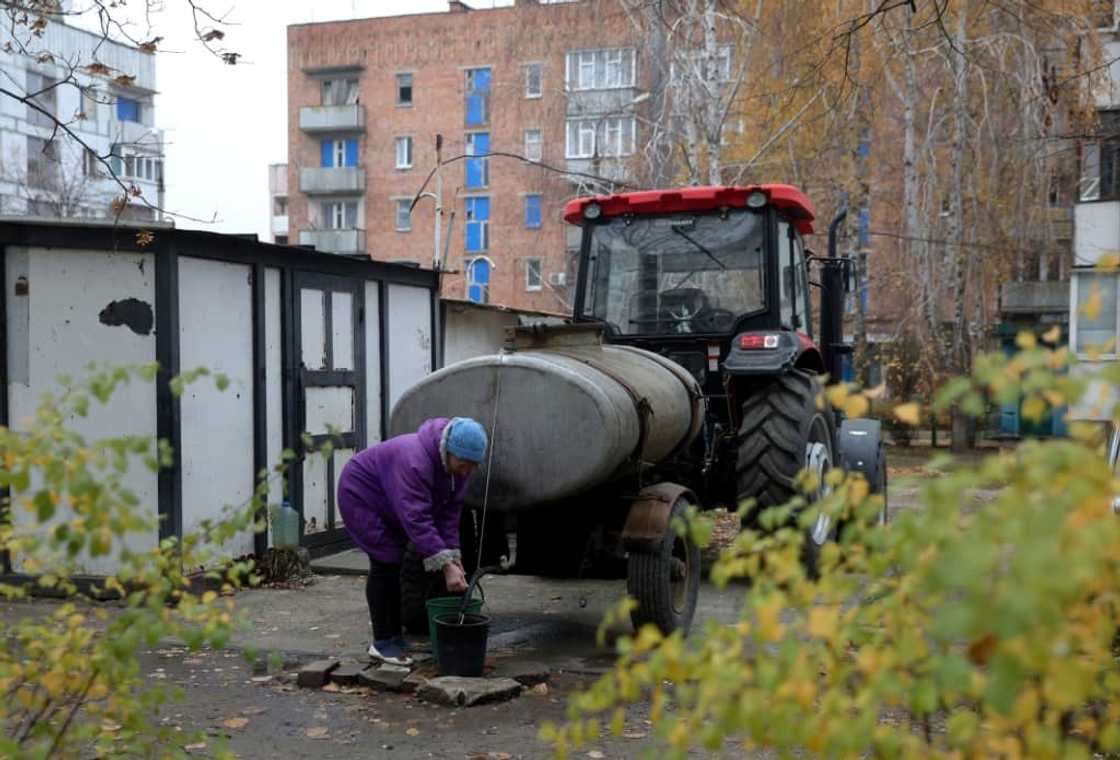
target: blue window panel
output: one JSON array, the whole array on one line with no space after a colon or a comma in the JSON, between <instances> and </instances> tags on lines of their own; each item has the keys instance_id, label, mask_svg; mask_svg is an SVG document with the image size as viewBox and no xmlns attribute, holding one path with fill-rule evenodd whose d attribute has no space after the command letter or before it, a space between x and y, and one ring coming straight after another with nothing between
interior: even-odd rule
<instances>
[{"instance_id":1,"label":"blue window panel","mask_svg":"<svg viewBox=\"0 0 1120 760\"><path fill-rule=\"evenodd\" d=\"M488 250L488 223L490 215L490 199L486 197L466 199L465 247L467 251L475 252Z\"/></svg>"},{"instance_id":2,"label":"blue window panel","mask_svg":"<svg viewBox=\"0 0 1120 760\"><path fill-rule=\"evenodd\" d=\"M858 229L859 245L860 249L865 249L870 246L870 213L869 209L865 207L860 210L859 215Z\"/></svg>"},{"instance_id":3,"label":"blue window panel","mask_svg":"<svg viewBox=\"0 0 1120 760\"><path fill-rule=\"evenodd\" d=\"M117 117L119 121L140 122L140 105L138 101L132 99L120 97L117 101Z\"/></svg>"},{"instance_id":4,"label":"blue window panel","mask_svg":"<svg viewBox=\"0 0 1120 760\"><path fill-rule=\"evenodd\" d=\"M491 77L489 69L473 69L466 72L467 79L466 96L466 124L471 125L485 124L488 120L488 100Z\"/></svg>"},{"instance_id":5,"label":"blue window panel","mask_svg":"<svg viewBox=\"0 0 1120 760\"><path fill-rule=\"evenodd\" d=\"M358 143L357 139L347 139L345 142L345 165L349 167L356 167L358 163Z\"/></svg>"},{"instance_id":6,"label":"blue window panel","mask_svg":"<svg viewBox=\"0 0 1120 760\"><path fill-rule=\"evenodd\" d=\"M525 198L525 225L529 228L539 228L541 225L541 195L527 195Z\"/></svg>"},{"instance_id":7,"label":"blue window panel","mask_svg":"<svg viewBox=\"0 0 1120 760\"><path fill-rule=\"evenodd\" d=\"M490 217L490 197L475 197L466 199L466 209L468 221L488 221Z\"/></svg>"},{"instance_id":8,"label":"blue window panel","mask_svg":"<svg viewBox=\"0 0 1120 760\"><path fill-rule=\"evenodd\" d=\"M485 158L471 158L466 160L466 172L465 183L467 188L476 188L488 186L488 166ZM475 133L467 136L466 143L468 156L484 156L490 153L489 141L489 133Z\"/></svg>"},{"instance_id":9,"label":"blue window panel","mask_svg":"<svg viewBox=\"0 0 1120 760\"><path fill-rule=\"evenodd\" d=\"M487 300L487 292L490 279L490 262L484 259L476 259L471 262L468 277L468 299L473 302L484 304Z\"/></svg>"},{"instance_id":10,"label":"blue window panel","mask_svg":"<svg viewBox=\"0 0 1120 760\"><path fill-rule=\"evenodd\" d=\"M329 139L321 141L321 167L328 168L333 166L333 155L334 141Z\"/></svg>"}]
</instances>

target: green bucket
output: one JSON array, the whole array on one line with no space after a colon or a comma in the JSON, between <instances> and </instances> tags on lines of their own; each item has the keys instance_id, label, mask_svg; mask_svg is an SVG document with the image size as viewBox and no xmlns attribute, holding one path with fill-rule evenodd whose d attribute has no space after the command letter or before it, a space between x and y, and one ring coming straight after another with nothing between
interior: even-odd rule
<instances>
[{"instance_id":1,"label":"green bucket","mask_svg":"<svg viewBox=\"0 0 1120 760\"><path fill-rule=\"evenodd\" d=\"M438 663L437 629L435 619L438 615L457 614L463 601L462 596L453 596L451 597L438 597L427 600L426 607L430 639L433 656ZM483 599L473 598L467 603L464 613L478 615L481 611Z\"/></svg>"}]
</instances>

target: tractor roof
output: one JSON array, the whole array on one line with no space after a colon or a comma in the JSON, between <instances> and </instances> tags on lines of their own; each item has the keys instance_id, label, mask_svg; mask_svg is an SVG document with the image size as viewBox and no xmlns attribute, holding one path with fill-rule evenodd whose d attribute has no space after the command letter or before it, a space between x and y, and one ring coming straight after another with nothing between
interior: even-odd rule
<instances>
[{"instance_id":1,"label":"tractor roof","mask_svg":"<svg viewBox=\"0 0 1120 760\"><path fill-rule=\"evenodd\" d=\"M766 193L771 204L785 214L803 234L811 234L815 212L812 202L796 187L784 184L763 184L743 186L713 186L641 191L603 196L584 197L571 200L565 206L564 217L567 222L578 225L583 224L583 209L593 201L601 205L603 218L628 214L643 215L746 207L747 196L756 189Z\"/></svg>"}]
</instances>

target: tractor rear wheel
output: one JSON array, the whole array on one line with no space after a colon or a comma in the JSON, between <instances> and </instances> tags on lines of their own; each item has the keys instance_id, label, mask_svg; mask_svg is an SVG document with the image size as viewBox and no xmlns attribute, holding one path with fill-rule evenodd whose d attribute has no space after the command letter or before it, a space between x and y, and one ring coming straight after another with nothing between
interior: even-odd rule
<instances>
[{"instance_id":1,"label":"tractor rear wheel","mask_svg":"<svg viewBox=\"0 0 1120 760\"><path fill-rule=\"evenodd\" d=\"M818 477L817 492L806 495L811 502L821 498L830 489L825 482L825 476L835 460L834 418L823 399L823 391L815 375L799 370L793 370L773 379L750 394L743 403L738 440L737 480L739 500L755 499L757 507L744 522L744 527L759 511L784 504L800 494L795 480L802 469L811 469ZM803 546L802 560L808 574L815 578L821 546L835 535L835 526L828 516L821 515L808 532Z\"/></svg>"},{"instance_id":2,"label":"tractor rear wheel","mask_svg":"<svg viewBox=\"0 0 1120 760\"><path fill-rule=\"evenodd\" d=\"M698 599L701 572L700 551L698 545L687 535L678 535L672 523L675 518L685 518L689 504L682 496L673 504L664 533L656 545L646 552L630 551L628 559L627 591L639 605L631 612L631 620L636 630L646 623L654 623L666 636L679 628L687 635L691 625Z\"/></svg>"}]
</instances>

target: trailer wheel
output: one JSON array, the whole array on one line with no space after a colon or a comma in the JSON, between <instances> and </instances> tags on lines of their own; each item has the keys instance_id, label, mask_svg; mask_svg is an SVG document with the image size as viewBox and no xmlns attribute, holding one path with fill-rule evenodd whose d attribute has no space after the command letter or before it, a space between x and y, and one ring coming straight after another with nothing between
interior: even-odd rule
<instances>
[{"instance_id":1,"label":"trailer wheel","mask_svg":"<svg viewBox=\"0 0 1120 760\"><path fill-rule=\"evenodd\" d=\"M630 615L635 629L651 622L667 635L678 629L687 634L692 622L698 598L701 575L700 551L698 546L686 536L678 535L672 526L673 518L684 517L689 504L684 498L679 498L673 505L665 532L658 544L647 552L633 552L629 553L627 584L629 595L637 600L638 606Z\"/></svg>"},{"instance_id":2,"label":"trailer wheel","mask_svg":"<svg viewBox=\"0 0 1120 760\"><path fill-rule=\"evenodd\" d=\"M815 375L799 370L791 370L752 392L744 402L738 441L737 481L740 500L756 499L756 512L785 503L800 494L795 482L798 474L807 467L818 474L818 493L807 495L812 502L825 495L828 488L823 479L835 460L833 416L824 404L818 409L818 400L823 394ZM835 535L835 523L823 514L809 530L804 542L801 559L808 575L816 577L821 546ZM753 514L744 520L744 525L754 518Z\"/></svg>"}]
</instances>

